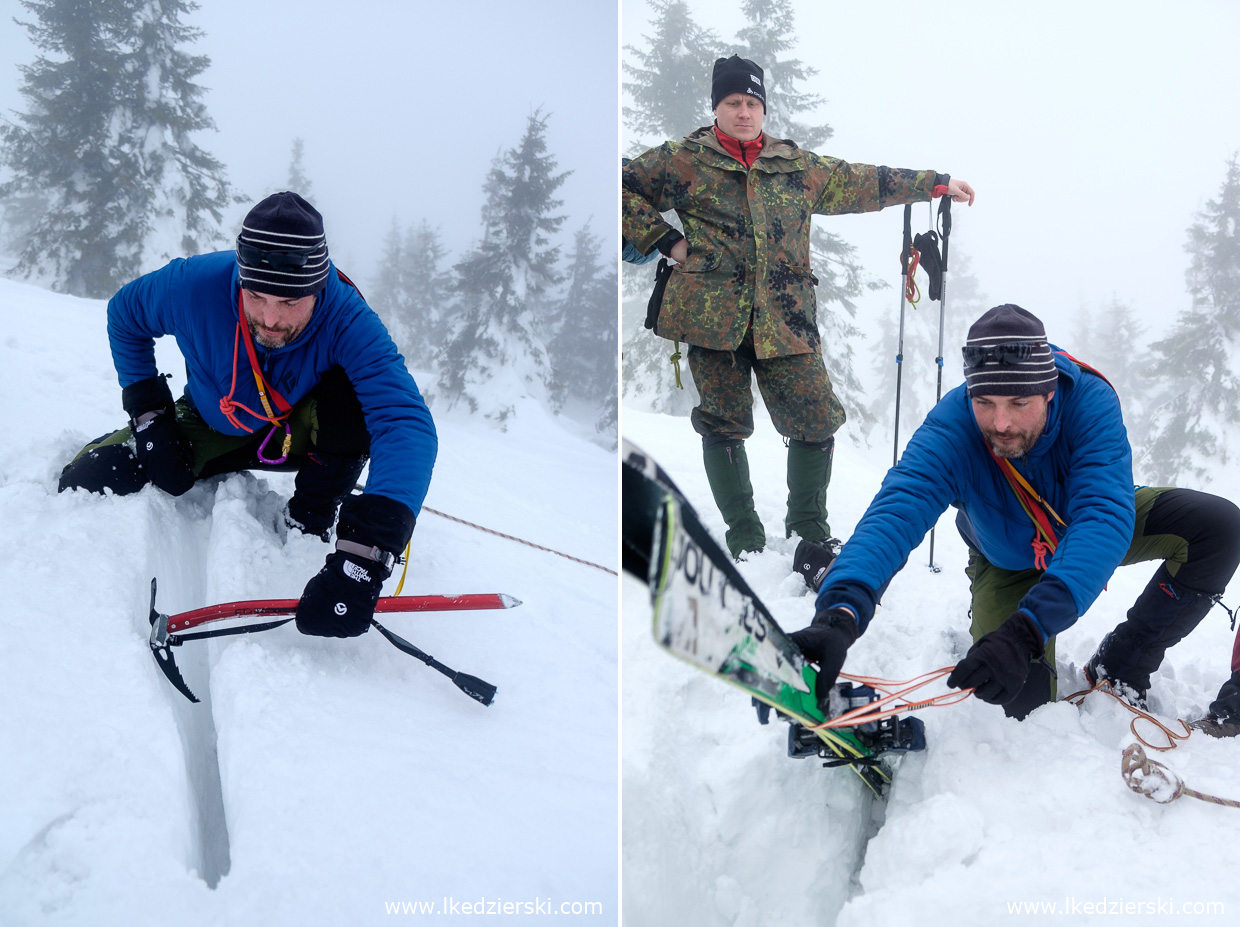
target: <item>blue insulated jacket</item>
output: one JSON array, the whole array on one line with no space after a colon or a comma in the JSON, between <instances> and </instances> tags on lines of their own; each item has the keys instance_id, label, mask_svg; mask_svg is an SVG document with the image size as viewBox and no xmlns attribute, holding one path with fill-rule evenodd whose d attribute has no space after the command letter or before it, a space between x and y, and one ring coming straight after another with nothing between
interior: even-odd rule
<instances>
[{"instance_id":1,"label":"blue insulated jacket","mask_svg":"<svg viewBox=\"0 0 1240 927\"><path fill-rule=\"evenodd\" d=\"M269 383L292 405L306 396L332 366L342 366L360 401L371 440L371 462L366 491L397 499L418 514L428 489L437 450L437 437L431 415L385 327L355 289L331 273L305 330L290 344L272 350L254 343L260 365ZM153 339L169 334L174 336L187 364L186 396L211 428L229 435L245 434L229 422L218 406L232 387L240 289L233 250L179 259L124 286L108 303L108 336L121 387L157 375ZM262 407L243 343L237 347L235 401L261 413ZM271 426L239 409L235 416L256 431Z\"/></svg>"},{"instance_id":2,"label":"blue insulated jacket","mask_svg":"<svg viewBox=\"0 0 1240 927\"><path fill-rule=\"evenodd\" d=\"M957 526L967 543L996 567L1012 571L1034 569L1034 526L988 450L974 416L964 384L945 395L917 430L832 567L816 602L819 610L845 604L857 612L863 630L891 578L949 505L957 507ZM1031 615L1048 638L1073 624L1096 599L1131 544L1135 521L1131 450L1115 393L1107 383L1056 354L1059 379L1044 432L1025 459L1011 462L1068 525L1056 528L1059 545L1042 576L1019 605Z\"/></svg>"}]
</instances>

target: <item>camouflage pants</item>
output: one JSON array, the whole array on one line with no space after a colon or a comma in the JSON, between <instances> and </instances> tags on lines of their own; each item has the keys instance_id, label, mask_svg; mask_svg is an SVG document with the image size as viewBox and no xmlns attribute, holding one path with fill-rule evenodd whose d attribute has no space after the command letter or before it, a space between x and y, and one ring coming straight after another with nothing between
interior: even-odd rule
<instances>
[{"instance_id":1,"label":"camouflage pants","mask_svg":"<svg viewBox=\"0 0 1240 927\"><path fill-rule=\"evenodd\" d=\"M798 354L762 360L756 358L751 328L735 351L716 351L690 345L688 353L689 366L700 396L700 402L690 415L693 427L706 443L745 440L754 432L752 381L754 375L776 430L786 438L814 445L825 443L846 422L845 410L835 395L821 354Z\"/></svg>"}]
</instances>

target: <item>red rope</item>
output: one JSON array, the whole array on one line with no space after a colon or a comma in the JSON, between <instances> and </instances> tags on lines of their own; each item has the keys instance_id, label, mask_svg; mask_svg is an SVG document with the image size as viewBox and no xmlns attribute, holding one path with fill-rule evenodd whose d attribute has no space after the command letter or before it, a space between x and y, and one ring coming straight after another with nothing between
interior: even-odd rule
<instances>
[{"instance_id":1,"label":"red rope","mask_svg":"<svg viewBox=\"0 0 1240 927\"><path fill-rule=\"evenodd\" d=\"M915 273L919 265L920 254L917 249L910 247L909 252L910 258L905 283L905 298L915 307L920 298L919 288L915 279Z\"/></svg>"}]
</instances>

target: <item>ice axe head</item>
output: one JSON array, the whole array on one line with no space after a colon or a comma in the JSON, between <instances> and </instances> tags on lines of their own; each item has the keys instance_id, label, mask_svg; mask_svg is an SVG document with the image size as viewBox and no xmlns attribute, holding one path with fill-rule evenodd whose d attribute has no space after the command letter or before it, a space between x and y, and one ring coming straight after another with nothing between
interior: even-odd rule
<instances>
[{"instance_id":1,"label":"ice axe head","mask_svg":"<svg viewBox=\"0 0 1240 927\"><path fill-rule=\"evenodd\" d=\"M174 687L193 703L200 701L187 686L175 662L171 648L173 643L168 636L168 616L158 613L155 607L156 579L153 577L151 587L150 619L151 627L149 645L157 663L163 673Z\"/></svg>"}]
</instances>

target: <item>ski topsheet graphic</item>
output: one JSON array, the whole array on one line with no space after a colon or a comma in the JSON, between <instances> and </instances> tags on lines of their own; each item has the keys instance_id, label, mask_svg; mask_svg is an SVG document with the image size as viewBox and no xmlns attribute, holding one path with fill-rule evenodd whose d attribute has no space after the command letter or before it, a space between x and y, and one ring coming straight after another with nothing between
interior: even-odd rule
<instances>
[{"instance_id":1,"label":"ski topsheet graphic","mask_svg":"<svg viewBox=\"0 0 1240 927\"><path fill-rule=\"evenodd\" d=\"M874 691L864 686L838 685L826 714L815 696L817 671L790 642L774 618L739 573L731 559L700 522L695 511L664 472L644 452L625 441L623 477L625 568L648 582L651 594L654 638L659 645L677 657L747 692L759 707L759 719L766 724L771 707L792 723L789 733L789 756L825 756L831 765L850 765L874 792L880 795L891 780L890 768L878 758L882 752L924 748L924 738L920 721L892 719L855 728L818 728L830 716L872 700Z\"/></svg>"}]
</instances>

